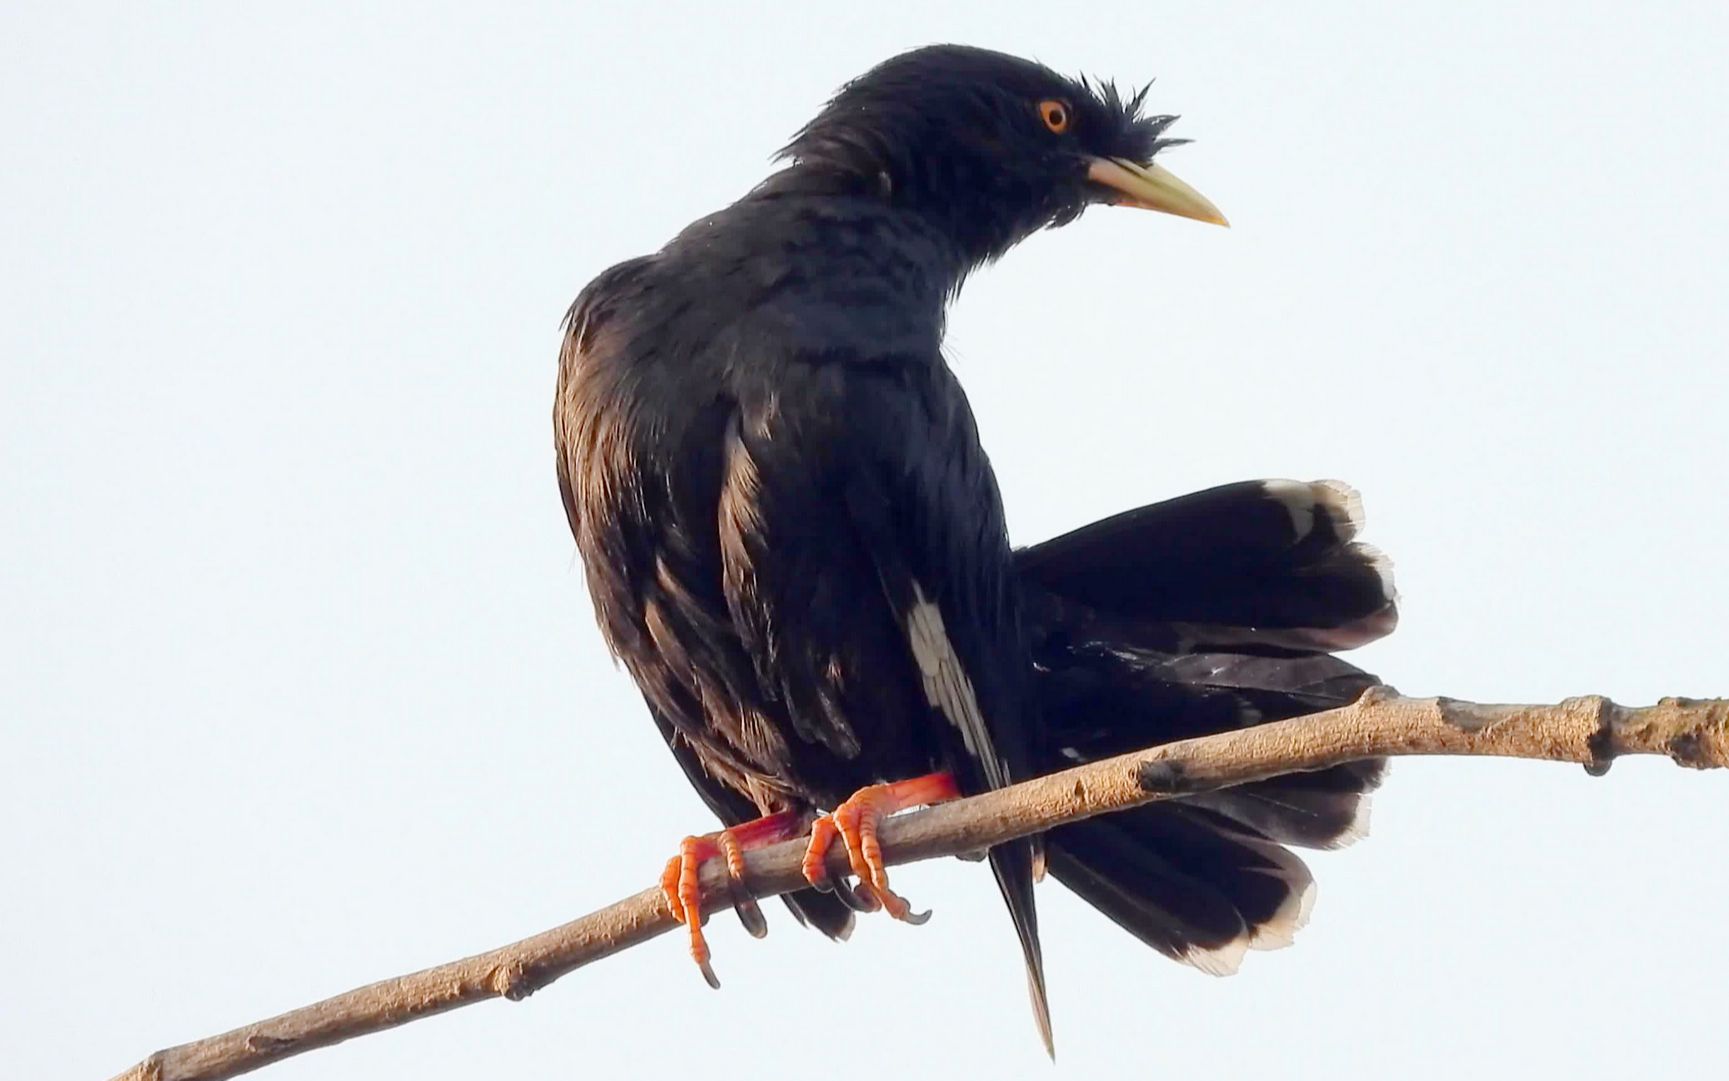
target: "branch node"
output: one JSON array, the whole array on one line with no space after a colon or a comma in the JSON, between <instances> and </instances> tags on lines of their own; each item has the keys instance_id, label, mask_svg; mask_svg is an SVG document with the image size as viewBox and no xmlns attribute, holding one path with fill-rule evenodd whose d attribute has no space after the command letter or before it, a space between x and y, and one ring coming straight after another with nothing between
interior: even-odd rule
<instances>
[{"instance_id":1,"label":"branch node","mask_svg":"<svg viewBox=\"0 0 1729 1081\"><path fill-rule=\"evenodd\" d=\"M1361 695L1352 708L1365 708L1383 705L1393 701L1398 700L1402 697L1396 689L1386 684L1379 684L1368 687ZM1436 699L1442 703L1447 699Z\"/></svg>"},{"instance_id":2,"label":"branch node","mask_svg":"<svg viewBox=\"0 0 1729 1081\"><path fill-rule=\"evenodd\" d=\"M530 996L537 988L528 978L526 967L521 960L513 960L496 966L488 973L487 984L494 993L510 1001L520 1001Z\"/></svg>"},{"instance_id":3,"label":"branch node","mask_svg":"<svg viewBox=\"0 0 1729 1081\"><path fill-rule=\"evenodd\" d=\"M1669 756L1676 763L1685 767L1702 769L1710 767L1701 736L1696 732L1679 733L1668 742L1666 749Z\"/></svg>"},{"instance_id":4,"label":"branch node","mask_svg":"<svg viewBox=\"0 0 1729 1081\"><path fill-rule=\"evenodd\" d=\"M1168 796L1175 796L1198 790L1197 786L1189 780L1184 765L1179 762L1161 759L1145 763L1137 770L1136 779L1139 786L1143 791Z\"/></svg>"},{"instance_id":5,"label":"branch node","mask_svg":"<svg viewBox=\"0 0 1729 1081\"><path fill-rule=\"evenodd\" d=\"M291 1038L284 1038L270 1035L266 1033L258 1033L247 1036L246 1043L250 1050L268 1053L278 1053L291 1048L297 1041Z\"/></svg>"},{"instance_id":6,"label":"branch node","mask_svg":"<svg viewBox=\"0 0 1729 1081\"><path fill-rule=\"evenodd\" d=\"M1592 760L1584 765L1585 772L1592 777L1602 777L1608 773L1617 755L1615 743L1615 722L1620 709L1606 697L1599 695L1591 695L1567 699L1562 703L1563 707L1589 715L1594 714L1594 729L1587 739L1587 748Z\"/></svg>"},{"instance_id":7,"label":"branch node","mask_svg":"<svg viewBox=\"0 0 1729 1081\"><path fill-rule=\"evenodd\" d=\"M1674 762L1687 768L1706 769L1724 765L1729 756L1729 704L1721 700L1701 700L1682 697L1666 697L1659 700L1656 710L1698 715L1696 722L1671 736L1664 746L1665 751Z\"/></svg>"}]
</instances>

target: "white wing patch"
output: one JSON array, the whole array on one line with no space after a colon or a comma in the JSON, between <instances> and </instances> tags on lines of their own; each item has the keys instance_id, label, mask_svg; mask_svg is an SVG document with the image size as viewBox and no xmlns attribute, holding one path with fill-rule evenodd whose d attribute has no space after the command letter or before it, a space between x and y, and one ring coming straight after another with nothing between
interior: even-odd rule
<instances>
[{"instance_id":1,"label":"white wing patch","mask_svg":"<svg viewBox=\"0 0 1729 1081\"><path fill-rule=\"evenodd\" d=\"M927 700L957 729L968 753L982 765L987 780L993 788L1007 785L1007 767L996 751L978 704L975 690L950 642L939 606L929 599L916 580L913 584L914 602L904 617L912 654L920 671Z\"/></svg>"}]
</instances>

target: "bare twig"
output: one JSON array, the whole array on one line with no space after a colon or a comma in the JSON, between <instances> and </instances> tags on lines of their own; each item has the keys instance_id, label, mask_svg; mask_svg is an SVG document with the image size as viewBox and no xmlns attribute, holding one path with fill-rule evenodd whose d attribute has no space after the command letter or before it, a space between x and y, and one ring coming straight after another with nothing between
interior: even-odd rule
<instances>
[{"instance_id":1,"label":"bare twig","mask_svg":"<svg viewBox=\"0 0 1729 1081\"><path fill-rule=\"evenodd\" d=\"M1162 746L1071 769L998 791L895 818L882 832L887 863L896 864L974 851L1073 821L1154 801L1369 757L1412 755L1500 756L1578 763L1599 774L1619 755L1658 753L1694 769L1729 766L1729 701L1668 698L1651 707L1621 707L1601 697L1574 698L1555 705L1485 705L1445 699L1410 699L1377 687L1351 706L1295 719ZM296 1054L494 997L521 999L570 971L677 927L658 889L649 889L574 921L492 951L365 986L230 1032L156 1052L114 1081L214 1081L247 1072ZM774 896L803 886L801 840L749 853L745 887L756 897ZM712 861L703 872L704 901L723 906L729 897L720 862ZM844 851L830 851L831 874L847 872Z\"/></svg>"}]
</instances>

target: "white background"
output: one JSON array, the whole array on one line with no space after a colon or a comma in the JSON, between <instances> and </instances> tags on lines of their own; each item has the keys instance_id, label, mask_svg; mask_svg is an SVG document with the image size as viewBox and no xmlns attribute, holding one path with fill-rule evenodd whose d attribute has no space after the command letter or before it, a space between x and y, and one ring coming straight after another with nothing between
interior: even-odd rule
<instances>
[{"instance_id":1,"label":"white background","mask_svg":"<svg viewBox=\"0 0 1729 1081\"><path fill-rule=\"evenodd\" d=\"M549 414L560 315L585 280L741 194L836 85L902 48L957 39L1154 87L1151 102L1198 142L1163 159L1227 211L1234 229L1099 209L971 280L952 318L951 355L973 397L1022 543L1154 498L1247 476L1346 477L1367 494L1371 537L1398 561L1405 624L1361 659L1406 691L1493 700L1728 694L1726 275L1729 94L1722 6L995 4L969 11L919 4L655 7L614 3L528 6L9 4L0 19L0 388L0 1073L21 1079L106 1077L150 1051L544 928L642 888L680 837L709 823L596 634L553 482ZM1040 892L1059 1049L1054 1070L1037 1050L1008 921L982 868L948 861L897 872L896 884L937 916L921 930L870 919L844 947L799 930L777 905L768 941L751 943L728 916L710 925L724 992L707 991L673 937L586 969L519 1005L488 1004L273 1066L271 1078L868 1077L1213 1077L1696 1076L1720 1066L1729 883L1729 780L1635 760L1594 781L1574 766L1414 760L1395 767L1367 843L1316 860L1321 902L1297 944L1220 981L1163 961L1049 883Z\"/></svg>"}]
</instances>

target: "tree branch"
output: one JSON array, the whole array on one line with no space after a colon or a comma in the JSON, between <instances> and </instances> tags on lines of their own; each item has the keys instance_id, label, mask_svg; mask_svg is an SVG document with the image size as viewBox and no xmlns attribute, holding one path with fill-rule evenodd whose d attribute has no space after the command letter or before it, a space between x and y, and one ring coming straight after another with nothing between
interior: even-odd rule
<instances>
[{"instance_id":1,"label":"tree branch","mask_svg":"<svg viewBox=\"0 0 1729 1081\"><path fill-rule=\"evenodd\" d=\"M1729 766L1729 701L1667 698L1652 707L1621 707L1601 697L1573 698L1554 705L1485 705L1447 699L1411 699L1377 687L1349 707L1136 752L892 819L882 831L886 862L896 864L971 852L1062 824L1159 800L1370 757L1420 755L1500 756L1577 763L1600 775L1620 755L1659 754L1696 769ZM230 1032L156 1052L114 1081L215 1081L244 1073L290 1056L490 998L519 999L582 966L678 927L658 888L651 888L572 922L488 952L368 985ZM749 852L744 886L753 896L767 897L802 888L803 840ZM721 860L703 868L704 907L731 903ZM837 847L828 858L832 875L848 873L846 855Z\"/></svg>"}]
</instances>

